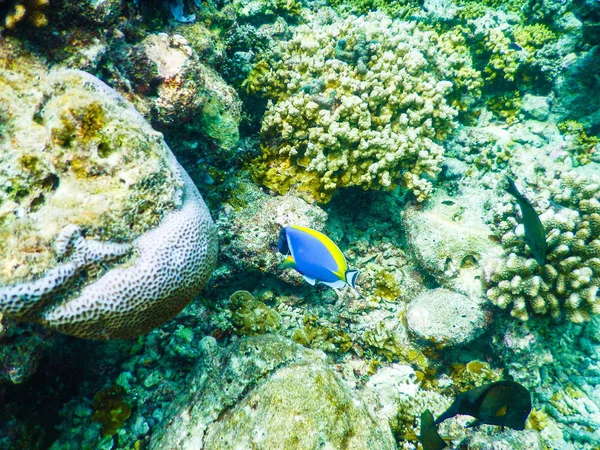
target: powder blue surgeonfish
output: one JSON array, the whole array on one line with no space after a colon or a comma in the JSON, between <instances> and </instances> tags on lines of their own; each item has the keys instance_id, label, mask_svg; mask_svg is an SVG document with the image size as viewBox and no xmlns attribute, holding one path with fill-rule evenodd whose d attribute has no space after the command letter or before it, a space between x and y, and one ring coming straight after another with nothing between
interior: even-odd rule
<instances>
[{"instance_id":1,"label":"powder blue surgeonfish","mask_svg":"<svg viewBox=\"0 0 600 450\"><path fill-rule=\"evenodd\" d=\"M344 256L341 251L333 241L323 234L315 230L305 227L290 224L282 229L279 236L278 251L288 257L278 268L293 268L299 272L309 284L313 285L318 282L334 288L342 288L347 284L356 290L355 284L359 271L349 269Z\"/></svg>"}]
</instances>

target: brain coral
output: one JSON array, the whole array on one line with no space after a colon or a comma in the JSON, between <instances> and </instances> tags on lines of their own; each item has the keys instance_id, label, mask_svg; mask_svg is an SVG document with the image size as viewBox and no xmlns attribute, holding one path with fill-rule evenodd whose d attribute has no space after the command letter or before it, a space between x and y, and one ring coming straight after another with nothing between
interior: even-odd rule
<instances>
[{"instance_id":1,"label":"brain coral","mask_svg":"<svg viewBox=\"0 0 600 450\"><path fill-rule=\"evenodd\" d=\"M456 33L442 35L411 22L393 20L381 13L372 13L366 16L343 19L332 17L322 23L317 19L297 28L293 37L275 48L272 54L257 64L244 85L250 91L261 91L269 100L261 131L263 139L262 156L251 165L255 180L282 194L296 184L318 201L327 202L338 187L360 186L366 189L392 189L399 183L414 192L418 200L426 199L431 189L430 179L439 172L444 150L440 143L456 125L455 119L467 95L477 95L481 82L480 74L471 67L471 60L461 36Z\"/></svg>"},{"instance_id":2,"label":"brain coral","mask_svg":"<svg viewBox=\"0 0 600 450\"><path fill-rule=\"evenodd\" d=\"M488 299L503 309L511 307L511 315L522 320L527 320L531 314L548 314L555 318L564 315L573 322L578 323L589 319L590 315L600 313L600 299L598 295L600 284L600 177L581 174L572 171L557 174L549 180L550 202L540 202L537 209L544 212L539 215L545 228L548 246L547 263L539 267L523 240L524 229L515 218L518 207L511 201L504 203L495 211L494 222L506 253L506 258L491 260L484 270ZM527 192L528 199L533 200L532 192Z\"/></svg>"},{"instance_id":3,"label":"brain coral","mask_svg":"<svg viewBox=\"0 0 600 450\"><path fill-rule=\"evenodd\" d=\"M6 131L0 141L0 180L0 242L4 251L0 257L0 312L22 320L41 322L62 332L88 338L128 338L148 331L178 313L205 284L214 266L217 248L215 227L198 191L161 138L128 103L95 77L79 71L55 70L47 73L42 63L29 56L8 40L0 46L1 62L0 116Z\"/></svg>"}]
</instances>

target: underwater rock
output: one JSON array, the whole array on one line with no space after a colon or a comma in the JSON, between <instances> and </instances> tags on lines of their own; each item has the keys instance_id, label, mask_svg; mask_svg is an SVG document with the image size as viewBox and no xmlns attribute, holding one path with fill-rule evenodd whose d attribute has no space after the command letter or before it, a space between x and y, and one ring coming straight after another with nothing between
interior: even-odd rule
<instances>
[{"instance_id":1,"label":"underwater rock","mask_svg":"<svg viewBox=\"0 0 600 450\"><path fill-rule=\"evenodd\" d=\"M241 102L235 90L226 84L219 74L202 62L184 37L177 34L158 33L147 36L143 41L120 54L117 59L120 67L133 82L135 91L142 96L140 108L155 125L168 131L172 127L181 139L181 134L200 133L215 142L222 151L227 152L234 148L239 138L238 128L241 118Z\"/></svg>"},{"instance_id":2,"label":"underwater rock","mask_svg":"<svg viewBox=\"0 0 600 450\"><path fill-rule=\"evenodd\" d=\"M461 441L461 448L467 448L471 450L486 450L490 449L507 450L541 450L547 447L543 444L539 433L534 430L526 430L520 431L507 429L499 434L491 437L488 433L482 432L478 432L471 435Z\"/></svg>"},{"instance_id":3,"label":"underwater rock","mask_svg":"<svg viewBox=\"0 0 600 450\"><path fill-rule=\"evenodd\" d=\"M218 219L222 240L222 253L226 260L237 271L257 270L263 272L278 273L277 267L284 259L282 255L277 252L277 241L282 227L293 224L309 227L321 231L327 219L327 215L320 207L310 204L299 198L289 195L274 197L264 193L261 189L241 179L227 202L231 207L224 209ZM303 281L300 275L292 271L280 271L280 275L283 279L301 284Z\"/></svg>"},{"instance_id":4,"label":"underwater rock","mask_svg":"<svg viewBox=\"0 0 600 450\"><path fill-rule=\"evenodd\" d=\"M563 64L563 70L554 85L554 96L556 100L556 107L554 111L557 115L557 121L576 120L582 123L588 133L593 134L600 132L600 82L596 76L600 69L600 46L596 46L576 57L572 53L565 58Z\"/></svg>"},{"instance_id":5,"label":"underwater rock","mask_svg":"<svg viewBox=\"0 0 600 450\"><path fill-rule=\"evenodd\" d=\"M301 448L305 449L332 448L362 449L366 448L393 449L395 445L390 429L385 423L377 422L369 413L366 407L325 363L325 356L322 352L306 349L284 338L272 334L239 340L226 349L220 349L212 338L204 338L204 347L207 355L197 367L198 372L191 383L190 389L174 400L164 422L164 427L155 431L150 446L151 450L174 449L195 449L250 448L258 445L263 449Z\"/></svg>"},{"instance_id":6,"label":"underwater rock","mask_svg":"<svg viewBox=\"0 0 600 450\"><path fill-rule=\"evenodd\" d=\"M484 332L489 318L482 307L486 300L480 297L469 297L447 289L439 288L432 290L424 291L410 303L406 317L409 330L421 338L442 347L464 345L474 340Z\"/></svg>"},{"instance_id":7,"label":"underwater rock","mask_svg":"<svg viewBox=\"0 0 600 450\"><path fill-rule=\"evenodd\" d=\"M437 192L425 206L409 205L402 212L402 219L406 232L409 246L420 265L442 286L473 297L482 295L481 274L482 262L492 257L503 254L500 245L490 239L493 235L491 228L484 222L485 212L484 203L490 193L479 188L464 186L461 192L455 197L450 197L442 191Z\"/></svg>"},{"instance_id":8,"label":"underwater rock","mask_svg":"<svg viewBox=\"0 0 600 450\"><path fill-rule=\"evenodd\" d=\"M25 52L11 39L0 44L2 78L0 116L9 137L0 140L0 240L5 251L0 256L0 312L20 320L39 322L67 334L96 339L127 338L143 334L177 314L205 284L215 264L217 248L216 230L200 194L162 139L124 99L98 79L84 72L56 69L48 72L43 63Z\"/></svg>"},{"instance_id":9,"label":"underwater rock","mask_svg":"<svg viewBox=\"0 0 600 450\"><path fill-rule=\"evenodd\" d=\"M550 111L550 103L548 97L540 96L535 96L530 94L526 94L522 100L522 111L528 115L532 118L536 120L543 121L547 119Z\"/></svg>"}]
</instances>

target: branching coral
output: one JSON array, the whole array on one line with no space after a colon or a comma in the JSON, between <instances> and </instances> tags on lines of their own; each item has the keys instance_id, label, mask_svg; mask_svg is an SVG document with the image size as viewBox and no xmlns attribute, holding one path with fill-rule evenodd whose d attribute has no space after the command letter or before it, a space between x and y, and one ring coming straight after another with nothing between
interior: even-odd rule
<instances>
[{"instance_id":1,"label":"branching coral","mask_svg":"<svg viewBox=\"0 0 600 450\"><path fill-rule=\"evenodd\" d=\"M495 213L494 221L507 255L505 259L492 261L485 267L485 281L488 287L487 296L490 301L503 309L511 307L511 315L522 320L527 320L531 314L548 314L555 318L564 315L573 322L578 323L589 319L590 315L600 313L600 300L598 293L600 286L600 177L579 175L573 171L558 175L550 182L551 204L540 216L545 228L548 246L547 261L543 266L538 265L523 241L523 227L515 219L517 207L512 202L503 204Z\"/></svg>"},{"instance_id":2,"label":"branching coral","mask_svg":"<svg viewBox=\"0 0 600 450\"><path fill-rule=\"evenodd\" d=\"M530 84L535 76L551 68L546 66L547 60L541 56L547 48L557 40L556 35L546 26L542 24L527 25L521 24L512 26L509 22L506 15L500 11L486 9L478 2L477 4L469 3L458 14L464 20L454 30L461 34L475 55L475 60L477 67L482 67L487 84L523 82Z\"/></svg>"},{"instance_id":3,"label":"branching coral","mask_svg":"<svg viewBox=\"0 0 600 450\"><path fill-rule=\"evenodd\" d=\"M260 62L246 86L254 91L260 83L269 103L262 125L263 155L253 162L251 169L255 180L281 194L297 184L315 199L324 202L329 200L338 187L360 186L366 189L393 189L399 182L414 193L418 200L425 200L431 191L431 179L439 172L444 150L440 143L455 127L461 97L478 94L481 79L479 73L473 69L463 41L455 33L444 35L425 30L416 24L392 20L381 13L372 13L364 17L352 17L323 24L316 20L298 28L292 40L281 44L267 60L270 70L266 70L265 61Z\"/></svg>"}]
</instances>

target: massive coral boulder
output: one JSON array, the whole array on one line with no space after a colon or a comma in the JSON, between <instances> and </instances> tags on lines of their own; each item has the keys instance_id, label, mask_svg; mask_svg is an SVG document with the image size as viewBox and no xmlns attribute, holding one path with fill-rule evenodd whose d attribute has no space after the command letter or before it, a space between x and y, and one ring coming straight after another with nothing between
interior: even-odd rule
<instances>
[{"instance_id":1,"label":"massive coral boulder","mask_svg":"<svg viewBox=\"0 0 600 450\"><path fill-rule=\"evenodd\" d=\"M225 448L304 449L337 448L356 449L376 448L384 450L396 448L389 426L384 422L377 421L369 412L366 406L327 365L322 352L306 349L287 339L272 334L239 340L226 349L220 349L213 338L205 338L202 347L205 355L190 386L173 402L162 427L154 432L150 446L151 450L174 449L221 449Z\"/></svg>"},{"instance_id":2,"label":"massive coral boulder","mask_svg":"<svg viewBox=\"0 0 600 450\"><path fill-rule=\"evenodd\" d=\"M410 304L406 316L408 328L413 334L420 338L435 344L439 347L456 346L468 344L481 335L485 329L488 321L488 316L481 307L485 300L481 297L471 297L443 288L425 291L417 296Z\"/></svg>"},{"instance_id":3,"label":"massive coral boulder","mask_svg":"<svg viewBox=\"0 0 600 450\"><path fill-rule=\"evenodd\" d=\"M217 252L216 231L209 213L197 189L157 132L150 127L138 112L98 79L84 72L57 69L48 71L42 62L28 54L11 39L0 43L0 115L3 131L0 138L0 240L3 251L0 257L0 313L22 320L38 322L68 334L95 339L127 338L143 334L177 314L204 286L214 267Z\"/></svg>"},{"instance_id":4,"label":"massive coral boulder","mask_svg":"<svg viewBox=\"0 0 600 450\"><path fill-rule=\"evenodd\" d=\"M491 192L475 186L463 185L459 194L452 197L441 190L435 193L431 200L425 206L409 205L402 212L402 219L410 249L421 267L442 286L472 297L483 296L481 277L482 268L487 260L499 256L502 252L500 245L493 241L493 231L484 220L486 214L485 201L491 196Z\"/></svg>"}]
</instances>

